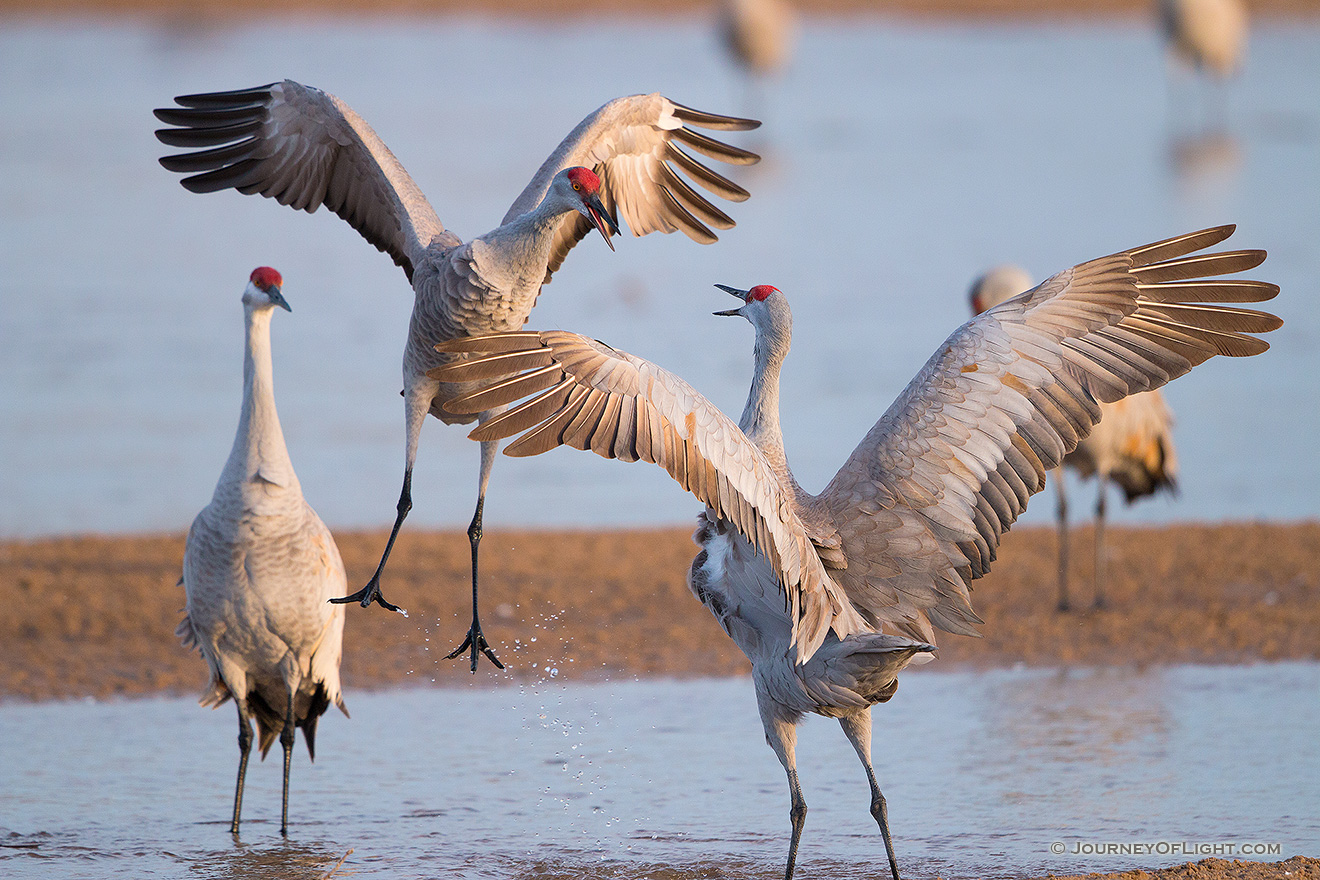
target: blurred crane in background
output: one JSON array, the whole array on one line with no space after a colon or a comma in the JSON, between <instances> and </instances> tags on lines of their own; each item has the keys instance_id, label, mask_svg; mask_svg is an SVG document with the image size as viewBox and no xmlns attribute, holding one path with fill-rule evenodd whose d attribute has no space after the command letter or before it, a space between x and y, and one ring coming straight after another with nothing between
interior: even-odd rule
<instances>
[{"instance_id":1,"label":"blurred crane in background","mask_svg":"<svg viewBox=\"0 0 1320 880\"><path fill-rule=\"evenodd\" d=\"M1100 403L1100 420L1053 472L1058 498L1058 610L1065 612L1073 608L1069 593L1069 558L1068 507L1063 467L1072 468L1082 479L1095 475L1098 483L1094 533L1095 553L1093 607L1104 607L1104 533L1108 484L1111 480L1123 488L1127 504L1160 491L1176 494L1177 463L1172 437L1173 416L1160 390L1152 390L1109 403ZM1021 267L1006 265L994 268L973 282L969 299L976 315L1030 289L1032 278Z\"/></svg>"},{"instance_id":2,"label":"blurred crane in background","mask_svg":"<svg viewBox=\"0 0 1320 880\"><path fill-rule=\"evenodd\" d=\"M1248 33L1248 13L1242 0L1160 0L1159 9L1160 22L1168 47L1175 57L1199 73L1208 74L1222 80L1238 72L1244 59Z\"/></svg>"},{"instance_id":3,"label":"blurred crane in background","mask_svg":"<svg viewBox=\"0 0 1320 880\"><path fill-rule=\"evenodd\" d=\"M752 76L764 77L777 72L785 66L792 54L797 16L789 0L722 0L718 20L721 40L736 63Z\"/></svg>"}]
</instances>

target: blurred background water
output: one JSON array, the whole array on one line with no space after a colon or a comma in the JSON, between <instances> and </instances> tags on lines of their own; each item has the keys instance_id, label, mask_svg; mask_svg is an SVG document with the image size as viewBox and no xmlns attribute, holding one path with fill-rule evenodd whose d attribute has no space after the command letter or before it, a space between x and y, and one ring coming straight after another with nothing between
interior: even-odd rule
<instances>
[{"instance_id":1,"label":"blurred background water","mask_svg":"<svg viewBox=\"0 0 1320 880\"><path fill-rule=\"evenodd\" d=\"M386 526L392 518L403 462L400 360L412 295L401 272L326 210L309 217L254 196L189 194L159 165L152 110L179 94L294 78L335 92L368 120L409 169L448 226L466 237L491 229L542 160L580 118L615 95L656 90L703 110L760 115L765 127L737 141L765 154L765 162L737 176L754 196L729 210L739 226L705 249L678 235L620 239L617 254L588 238L543 293L530 326L572 328L676 370L736 418L750 377L751 327L709 316L728 299L711 284L777 284L795 305L795 346L784 375L786 448L802 484L817 491L938 344L966 316L968 283L991 264L1014 260L1039 278L1085 259L1210 224L1239 223L1232 246L1269 248L1270 260L1253 274L1283 286L1271 308L1287 320L1267 355L1239 363L1218 359L1171 386L1183 495L1118 512L1119 522L1320 516L1315 455L1320 378L1315 301L1320 262L1320 26L1258 22L1245 74L1222 91L1170 73L1154 27L1135 21L1061 25L907 24L879 20L807 21L790 71L766 87L749 90L722 54L707 21L573 20L565 23L371 18L236 23L7 19L0 36L0 466L0 536L183 529L208 499L231 442L241 394L241 291L253 266L277 266L294 311L274 322L277 394L286 437L306 495L332 527ZM500 460L487 506L488 524L627 526L689 521L697 506L655 468L627 467L566 450L528 461ZM410 526L463 526L471 516L478 452L462 430L429 423L423 434ZM1026 519L1047 521L1053 504L1036 502Z\"/></svg>"},{"instance_id":2,"label":"blurred background water","mask_svg":"<svg viewBox=\"0 0 1320 880\"><path fill-rule=\"evenodd\" d=\"M763 737L749 680L561 684L550 681L522 688L414 689L346 695L351 721L332 711L320 726L315 766L298 743L293 766L289 840L279 838L280 750L249 768L241 843L227 833L237 755L233 707L205 712L187 698L0 705L0 742L23 749L22 761L0 761L0 874L6 878L239 877L249 880L319 878L351 846L343 876L368 878L615 878L782 877L789 830L786 776ZM875 771L887 800L900 870L911 877L1024 877L1175 865L1207 854L1075 855L1076 843L1280 844L1254 858L1276 861L1320 847L1320 758L1313 746L1320 715L1320 664L1286 663L1258 666L966 673L922 671L905 674L896 698L875 709ZM808 810L799 862L802 877L859 878L887 875L883 843L869 814L869 791L857 757L835 723L813 716L800 728L799 771Z\"/></svg>"}]
</instances>

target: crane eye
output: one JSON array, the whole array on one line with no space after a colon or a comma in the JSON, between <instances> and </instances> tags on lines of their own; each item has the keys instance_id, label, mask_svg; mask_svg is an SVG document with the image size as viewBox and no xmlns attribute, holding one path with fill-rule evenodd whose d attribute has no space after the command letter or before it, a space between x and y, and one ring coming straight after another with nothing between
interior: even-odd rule
<instances>
[{"instance_id":1,"label":"crane eye","mask_svg":"<svg viewBox=\"0 0 1320 880\"><path fill-rule=\"evenodd\" d=\"M573 183L573 188L576 192L581 190L581 185L577 183Z\"/></svg>"}]
</instances>

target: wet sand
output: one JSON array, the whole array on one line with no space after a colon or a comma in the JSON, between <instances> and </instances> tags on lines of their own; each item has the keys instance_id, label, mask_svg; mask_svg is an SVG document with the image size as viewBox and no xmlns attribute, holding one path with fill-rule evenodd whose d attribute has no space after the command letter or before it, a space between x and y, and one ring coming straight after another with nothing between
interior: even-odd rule
<instances>
[{"instance_id":1,"label":"wet sand","mask_svg":"<svg viewBox=\"0 0 1320 880\"><path fill-rule=\"evenodd\" d=\"M1021 529L1008 535L993 573L975 584L973 605L985 621L981 640L949 635L942 638L937 668L1027 665L1138 665L1165 663L1232 663L1320 657L1320 523L1241 524L1109 529L1108 605L1091 609L1090 529L1074 531L1073 592L1081 611L1060 615L1055 607L1055 538L1052 528ZM650 531L584 532L491 531L483 542L482 609L487 636L509 669L500 673L483 660L475 679L482 684L539 679L550 665L568 680L647 676L690 677L747 673L748 664L686 587L685 572L696 550L687 528ZM199 690L206 679L203 661L183 649L173 635L185 598L179 579L184 537L174 536L65 537L0 544L0 700L99 697ZM466 633L470 604L469 551L465 533L404 531L386 573L385 595L410 611L408 619L379 609L349 608L342 675L348 689L473 681L466 662L442 658ZM337 536L353 588L367 581L386 535L344 532Z\"/></svg>"}]
</instances>

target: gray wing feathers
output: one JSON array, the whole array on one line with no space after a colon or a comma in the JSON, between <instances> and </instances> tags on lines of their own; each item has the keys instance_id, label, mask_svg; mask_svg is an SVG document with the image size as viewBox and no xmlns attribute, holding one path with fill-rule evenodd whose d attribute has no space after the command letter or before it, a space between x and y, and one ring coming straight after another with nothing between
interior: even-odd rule
<instances>
[{"instance_id":1,"label":"gray wing feathers","mask_svg":"<svg viewBox=\"0 0 1320 880\"><path fill-rule=\"evenodd\" d=\"M747 191L703 164L678 145L682 144L717 161L740 165L756 163L758 156L694 131L690 126L721 130L750 130L760 125L756 121L712 114L679 105L656 93L614 99L587 117L560 143L512 205L503 220L504 224L534 208L543 198L555 174L565 168L580 165L592 168L602 179L601 200L615 222L622 218L634 236L681 230L695 241L708 244L718 240L714 229L731 229L735 222L689 184L679 172L706 191L738 203L749 197ZM545 279L548 283L574 245L592 230L589 221L578 213L565 215L557 230Z\"/></svg>"},{"instance_id":2,"label":"gray wing feathers","mask_svg":"<svg viewBox=\"0 0 1320 880\"><path fill-rule=\"evenodd\" d=\"M975 635L969 583L989 571L1000 539L1024 509L1029 496L1043 488L1046 471L1057 466L1100 419L1100 404L1156 388L1214 355L1243 356L1264 352L1268 344L1250 335L1276 329L1282 322L1266 313L1205 303L1264 301L1278 293L1277 286L1255 281L1199 281L1204 276L1253 268L1265 258L1260 250L1189 256L1188 252L1224 241L1234 229L1221 226L1081 264L971 320L951 336L863 440L820 497L835 517L850 566L835 577L872 624L890 623L916 638L932 641L934 629Z\"/></svg>"},{"instance_id":3,"label":"gray wing feathers","mask_svg":"<svg viewBox=\"0 0 1320 880\"><path fill-rule=\"evenodd\" d=\"M684 381L650 363L572 333L548 330L459 339L436 346L441 352L471 353L468 358L430 372L432 377L445 382L487 382L486 387L446 402L447 411L478 412L523 401L470 433L473 440L493 440L520 435L505 451L510 455L534 455L563 444L625 461L643 460L660 465L688 491L730 523L772 561L780 577L800 659L810 656L832 627L841 638L861 624L824 569L807 532L768 461L729 419Z\"/></svg>"},{"instance_id":4,"label":"gray wing feathers","mask_svg":"<svg viewBox=\"0 0 1320 880\"><path fill-rule=\"evenodd\" d=\"M232 188L246 194L260 194L309 213L324 204L380 250L386 252L411 276L421 250L442 234L451 245L459 240L448 233L408 173L366 122L334 95L289 80L251 89L176 97L177 107L156 109L156 117L177 128L157 130L157 138L168 145L195 149L191 152L163 157L159 162L169 170L190 175L180 182L192 192L210 192Z\"/></svg>"}]
</instances>

